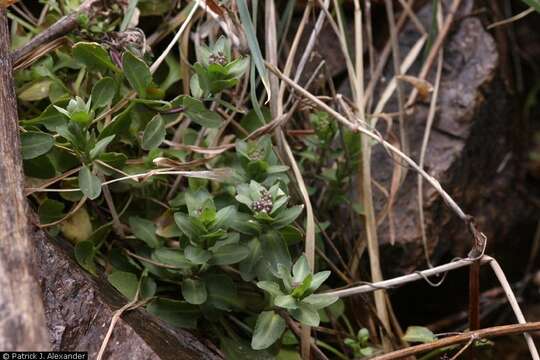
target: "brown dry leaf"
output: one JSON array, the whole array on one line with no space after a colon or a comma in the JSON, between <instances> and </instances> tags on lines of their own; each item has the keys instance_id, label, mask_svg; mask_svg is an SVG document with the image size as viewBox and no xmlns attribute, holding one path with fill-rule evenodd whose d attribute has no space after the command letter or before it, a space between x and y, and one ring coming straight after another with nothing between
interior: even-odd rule
<instances>
[{"instance_id":1,"label":"brown dry leaf","mask_svg":"<svg viewBox=\"0 0 540 360\"><path fill-rule=\"evenodd\" d=\"M219 15L219 16L223 16L224 15L224 11L220 5L213 0L206 0L206 6L215 13Z\"/></svg>"},{"instance_id":2,"label":"brown dry leaf","mask_svg":"<svg viewBox=\"0 0 540 360\"><path fill-rule=\"evenodd\" d=\"M407 75L401 75L396 77L398 78L396 79L404 81L414 86L417 91L419 96L420 96L421 100L425 101L429 99L429 95L433 90L432 84L427 81L413 76Z\"/></svg>"},{"instance_id":3,"label":"brown dry leaf","mask_svg":"<svg viewBox=\"0 0 540 360\"><path fill-rule=\"evenodd\" d=\"M19 0L0 0L0 7L7 7L13 4Z\"/></svg>"}]
</instances>

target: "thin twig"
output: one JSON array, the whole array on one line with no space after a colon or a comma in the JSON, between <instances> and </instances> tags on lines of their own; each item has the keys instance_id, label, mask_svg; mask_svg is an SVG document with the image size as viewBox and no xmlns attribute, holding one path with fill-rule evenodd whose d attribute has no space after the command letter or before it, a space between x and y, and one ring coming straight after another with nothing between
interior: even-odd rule
<instances>
[{"instance_id":1,"label":"thin twig","mask_svg":"<svg viewBox=\"0 0 540 360\"><path fill-rule=\"evenodd\" d=\"M479 339L484 338L489 338L510 335L540 330L540 322L533 322L531 323L507 325L492 327L445 338L429 343L413 346L390 353L375 357L373 360L392 360L399 359L440 348L456 344L464 343L470 341L471 338Z\"/></svg>"}]
</instances>

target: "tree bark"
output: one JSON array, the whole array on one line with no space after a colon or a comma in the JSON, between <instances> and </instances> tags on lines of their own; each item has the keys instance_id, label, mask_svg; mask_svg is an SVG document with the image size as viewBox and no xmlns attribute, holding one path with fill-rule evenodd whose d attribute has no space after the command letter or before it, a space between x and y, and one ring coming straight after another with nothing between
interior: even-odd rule
<instances>
[{"instance_id":1,"label":"tree bark","mask_svg":"<svg viewBox=\"0 0 540 360\"><path fill-rule=\"evenodd\" d=\"M46 350L50 347L48 342L40 291L34 274L31 243L29 238L26 200L23 194L23 178L18 131L18 119L16 97L13 85L12 68L10 53L10 36L5 8L0 7L0 113L2 117L0 121L0 293L0 347L1 351Z\"/></svg>"}]
</instances>

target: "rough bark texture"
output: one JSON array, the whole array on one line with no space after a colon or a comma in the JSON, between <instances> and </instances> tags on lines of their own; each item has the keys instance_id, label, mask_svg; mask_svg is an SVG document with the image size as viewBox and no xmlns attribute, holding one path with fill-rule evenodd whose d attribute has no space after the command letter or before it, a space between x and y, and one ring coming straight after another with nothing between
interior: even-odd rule
<instances>
[{"instance_id":1,"label":"rough bark texture","mask_svg":"<svg viewBox=\"0 0 540 360\"><path fill-rule=\"evenodd\" d=\"M26 200L23 194L23 182L18 131L18 118L15 92L13 87L12 68L9 51L10 45L10 37L5 9L0 6L0 112L2 116L0 120L0 279L0 349L4 351L45 350L49 348L45 325L45 321L39 288L33 272L32 250L29 235Z\"/></svg>"},{"instance_id":2,"label":"rough bark texture","mask_svg":"<svg viewBox=\"0 0 540 360\"><path fill-rule=\"evenodd\" d=\"M510 112L508 97L498 73L498 57L496 45L491 35L486 32L478 19L464 16L471 13L472 1L464 1L458 20L444 47L444 62L438 104L438 109L426 152L425 167L429 173L438 179L465 211L477 219L479 227L490 239L499 238L503 235L497 223L508 214L503 211L492 212L488 203L499 205L486 195L495 191L504 179L515 176L508 167L504 168L504 159L511 151L511 123L508 119ZM406 272L423 263L417 194L417 174L410 171L398 194L394 207L394 220L397 231L396 241L400 247L386 246L385 268ZM457 219L443 203L437 192L424 182L424 207L429 248L434 260L450 252L455 256L465 256L471 247L471 236L461 221ZM407 119L407 129L413 158L418 160L428 112L429 104L418 104L414 114ZM380 148L374 154L374 171L377 181L389 185L393 163L388 161L385 151ZM416 41L417 34L408 26L399 41L403 49L402 54ZM428 29L432 10L427 5L419 14ZM389 244L388 220L380 228L382 244ZM381 195L378 203L385 201ZM396 249L402 256L396 256Z\"/></svg>"},{"instance_id":3,"label":"rough bark texture","mask_svg":"<svg viewBox=\"0 0 540 360\"><path fill-rule=\"evenodd\" d=\"M39 273L50 340L54 350L71 351L89 351L89 359L95 359L109 326L114 311L124 305L125 301L103 278L93 278L82 270L71 257L72 248L61 241L47 238L41 230L35 230L33 238L36 250L39 254ZM189 332L171 327L142 310L134 310L124 314L116 325L104 355L104 359L162 359L169 360L222 359L202 341Z\"/></svg>"}]
</instances>

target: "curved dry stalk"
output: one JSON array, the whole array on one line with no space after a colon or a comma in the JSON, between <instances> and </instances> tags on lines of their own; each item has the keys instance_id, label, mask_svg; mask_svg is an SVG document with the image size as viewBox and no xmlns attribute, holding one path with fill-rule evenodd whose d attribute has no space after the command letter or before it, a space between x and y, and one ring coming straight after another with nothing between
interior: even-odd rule
<instances>
[{"instance_id":1,"label":"curved dry stalk","mask_svg":"<svg viewBox=\"0 0 540 360\"><path fill-rule=\"evenodd\" d=\"M492 327L467 333L460 334L442 339L429 343L414 346L399 350L373 358L375 360L392 360L399 359L436 349L452 345L469 342L472 337L474 339L489 338L510 335L535 331L540 330L540 322L534 322L532 323L507 325Z\"/></svg>"},{"instance_id":2,"label":"curved dry stalk","mask_svg":"<svg viewBox=\"0 0 540 360\"><path fill-rule=\"evenodd\" d=\"M476 231L471 219L442 187L438 180L431 176L412 159L383 138L380 134L373 130L366 123L357 124L353 123L344 116L326 104L308 91L303 88L294 81L280 72L277 68L267 63L266 65L270 71L274 73L301 95L307 98L315 104L319 108L327 112L338 121L353 131L362 133L366 135L371 139L383 145L386 149L399 157L409 166L419 173L424 179L430 183L441 196L445 202L457 216L468 225L471 231L475 230L475 238L483 235Z\"/></svg>"},{"instance_id":3,"label":"curved dry stalk","mask_svg":"<svg viewBox=\"0 0 540 360\"><path fill-rule=\"evenodd\" d=\"M180 28L166 48L156 60L152 64L150 67L150 72L155 74L155 72L168 55L172 49L179 40L182 34L188 26L192 19L198 9L198 6L201 0L194 0L193 8L190 11L186 19L182 24Z\"/></svg>"},{"instance_id":4,"label":"curved dry stalk","mask_svg":"<svg viewBox=\"0 0 540 360\"><path fill-rule=\"evenodd\" d=\"M421 146L419 162L419 167L424 168L425 157L431 131L436 112L436 108L442 72L443 58L443 51L440 50L436 76L433 93L428 114L426 125ZM423 204L423 178L419 174L417 179L418 185L418 201L419 221L425 258L429 267L433 266L429 257L429 253L428 249Z\"/></svg>"}]
</instances>

